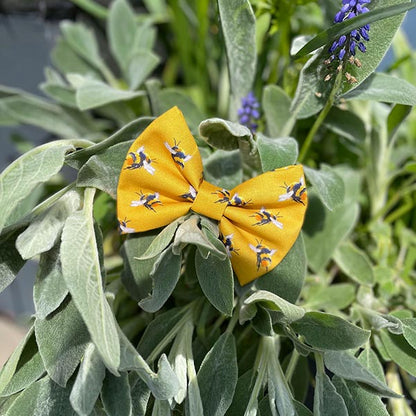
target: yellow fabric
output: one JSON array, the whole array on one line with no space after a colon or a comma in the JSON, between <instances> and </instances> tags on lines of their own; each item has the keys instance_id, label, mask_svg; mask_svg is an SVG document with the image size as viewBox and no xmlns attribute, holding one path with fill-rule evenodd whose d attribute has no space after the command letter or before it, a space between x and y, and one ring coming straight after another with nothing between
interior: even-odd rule
<instances>
[{"instance_id":1,"label":"yellow fabric","mask_svg":"<svg viewBox=\"0 0 416 416\"><path fill-rule=\"evenodd\" d=\"M204 180L201 158L197 146L180 110L174 107L153 121L135 141L129 150L120 175L117 194L117 209L121 233L130 233L141 232L161 227L186 214L191 210L219 221L220 238L224 244L239 282L244 285L266 273L278 265L293 245L301 229L307 205L307 197L302 165L294 165L264 173L241 184L231 190L222 189Z\"/></svg>"}]
</instances>

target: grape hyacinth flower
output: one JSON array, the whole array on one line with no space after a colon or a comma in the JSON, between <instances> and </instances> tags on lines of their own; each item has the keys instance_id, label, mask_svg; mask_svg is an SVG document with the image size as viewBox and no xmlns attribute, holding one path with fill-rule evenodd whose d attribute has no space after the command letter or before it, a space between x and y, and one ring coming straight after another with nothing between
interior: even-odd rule
<instances>
[{"instance_id":1,"label":"grape hyacinth flower","mask_svg":"<svg viewBox=\"0 0 416 416\"><path fill-rule=\"evenodd\" d=\"M259 120L260 114L258 109L260 105L253 93L254 92L249 92L247 96L243 97L241 101L241 106L238 110L238 115L240 124L244 125L250 129L252 133L256 133L258 126L257 121Z\"/></svg>"},{"instance_id":2,"label":"grape hyacinth flower","mask_svg":"<svg viewBox=\"0 0 416 416\"><path fill-rule=\"evenodd\" d=\"M332 62L337 56L340 61L343 61L346 57L352 62L359 66L359 61L353 58L355 57L357 48L363 53L367 50L364 41L369 41L369 33L370 27L368 23L365 26L352 30L349 34L340 36L337 40L335 40L329 49L330 57L329 62ZM339 23L352 18L360 14L368 12L369 10L365 5L371 2L371 0L342 0L342 8L335 14L334 23Z\"/></svg>"}]
</instances>

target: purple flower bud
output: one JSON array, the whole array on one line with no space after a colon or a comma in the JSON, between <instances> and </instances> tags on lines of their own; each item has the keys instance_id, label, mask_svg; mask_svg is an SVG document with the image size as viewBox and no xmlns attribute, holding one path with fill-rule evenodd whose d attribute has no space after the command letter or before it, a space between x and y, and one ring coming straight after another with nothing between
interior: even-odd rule
<instances>
[{"instance_id":1,"label":"purple flower bud","mask_svg":"<svg viewBox=\"0 0 416 416\"><path fill-rule=\"evenodd\" d=\"M351 41L350 46L350 52L354 57L356 53L355 49L356 45L356 42L355 41Z\"/></svg>"},{"instance_id":2,"label":"purple flower bud","mask_svg":"<svg viewBox=\"0 0 416 416\"><path fill-rule=\"evenodd\" d=\"M350 0L349 3L350 7L355 7L357 3L357 0Z\"/></svg>"},{"instance_id":3,"label":"purple flower bud","mask_svg":"<svg viewBox=\"0 0 416 416\"><path fill-rule=\"evenodd\" d=\"M338 43L338 44L340 47L343 46L346 40L346 36L344 35L343 35L339 38Z\"/></svg>"},{"instance_id":4,"label":"purple flower bud","mask_svg":"<svg viewBox=\"0 0 416 416\"><path fill-rule=\"evenodd\" d=\"M338 45L338 41L336 41L338 40L334 41L332 45L329 49L330 54L331 53L333 52L337 49Z\"/></svg>"},{"instance_id":5,"label":"purple flower bud","mask_svg":"<svg viewBox=\"0 0 416 416\"><path fill-rule=\"evenodd\" d=\"M335 23L339 23L342 22L345 16L345 13L344 13L340 11L335 15L334 21Z\"/></svg>"},{"instance_id":6,"label":"purple flower bud","mask_svg":"<svg viewBox=\"0 0 416 416\"><path fill-rule=\"evenodd\" d=\"M339 52L339 60L342 60L344 57L346 52L345 48L342 48Z\"/></svg>"},{"instance_id":7,"label":"purple flower bud","mask_svg":"<svg viewBox=\"0 0 416 416\"><path fill-rule=\"evenodd\" d=\"M350 6L350 5L351 4L347 3L343 5L341 9L341 12L344 13L349 10Z\"/></svg>"},{"instance_id":8,"label":"purple flower bud","mask_svg":"<svg viewBox=\"0 0 416 416\"><path fill-rule=\"evenodd\" d=\"M363 38L367 41L369 41L369 39L370 39L368 34L364 27L360 28L360 33Z\"/></svg>"},{"instance_id":9,"label":"purple flower bud","mask_svg":"<svg viewBox=\"0 0 416 416\"><path fill-rule=\"evenodd\" d=\"M246 96L242 98L241 103L242 106L236 111L239 117L239 122L247 127L254 133L257 129L258 125L256 122L260 117L260 112L256 109L260 106L253 92L249 92Z\"/></svg>"},{"instance_id":10,"label":"purple flower bud","mask_svg":"<svg viewBox=\"0 0 416 416\"><path fill-rule=\"evenodd\" d=\"M249 116L245 114L245 116L244 114L241 118L240 116L240 123L245 125L246 124L248 123L250 119Z\"/></svg>"},{"instance_id":11,"label":"purple flower bud","mask_svg":"<svg viewBox=\"0 0 416 416\"><path fill-rule=\"evenodd\" d=\"M361 42L358 43L358 48L359 48L361 52L365 53L366 51L366 46Z\"/></svg>"}]
</instances>

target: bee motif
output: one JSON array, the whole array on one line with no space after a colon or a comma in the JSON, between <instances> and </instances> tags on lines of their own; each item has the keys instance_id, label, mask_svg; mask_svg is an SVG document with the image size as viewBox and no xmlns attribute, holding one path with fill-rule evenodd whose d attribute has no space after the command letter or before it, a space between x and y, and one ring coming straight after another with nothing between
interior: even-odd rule
<instances>
[{"instance_id":1,"label":"bee motif","mask_svg":"<svg viewBox=\"0 0 416 416\"><path fill-rule=\"evenodd\" d=\"M131 221L129 219L128 221L125 217L124 220L120 221L119 219L118 223L119 221L119 231L122 233L134 233L136 232L134 228L131 228L127 226L127 223Z\"/></svg>"},{"instance_id":2,"label":"bee motif","mask_svg":"<svg viewBox=\"0 0 416 416\"><path fill-rule=\"evenodd\" d=\"M230 206L243 207L251 203L251 200L245 201L244 198L240 197L237 192L232 197L228 202L229 207Z\"/></svg>"},{"instance_id":3,"label":"bee motif","mask_svg":"<svg viewBox=\"0 0 416 416\"><path fill-rule=\"evenodd\" d=\"M143 194L140 190L139 196L140 194L140 199L131 201L131 202L130 206L134 207L143 206L146 208L155 212L154 206L161 205L162 205L161 201L159 199L159 194L158 192L151 194L152 193L147 194Z\"/></svg>"},{"instance_id":4,"label":"bee motif","mask_svg":"<svg viewBox=\"0 0 416 416\"><path fill-rule=\"evenodd\" d=\"M150 164L155 161L153 160L149 156L145 154L144 146L142 146L135 152L129 152L130 157L129 164L130 165L125 168L131 170L136 169L143 168L148 172L153 175L155 172L155 168Z\"/></svg>"},{"instance_id":5,"label":"bee motif","mask_svg":"<svg viewBox=\"0 0 416 416\"><path fill-rule=\"evenodd\" d=\"M223 243L225 246L225 247L228 257L231 257L232 253L234 253L237 255L239 255L238 251L240 250L236 248L235 248L232 241L234 234L232 234L225 236L221 235L220 238Z\"/></svg>"},{"instance_id":6,"label":"bee motif","mask_svg":"<svg viewBox=\"0 0 416 416\"><path fill-rule=\"evenodd\" d=\"M306 195L305 192L306 190L303 177L299 180L300 181L289 185L285 184L285 186L281 186L287 190L285 194L279 196L279 201L285 201L291 199L296 202L305 205L303 201Z\"/></svg>"},{"instance_id":7,"label":"bee motif","mask_svg":"<svg viewBox=\"0 0 416 416\"><path fill-rule=\"evenodd\" d=\"M190 192L180 195L180 197L186 200L193 202L195 199L197 194L196 191L193 187L194 186L190 186L189 191Z\"/></svg>"},{"instance_id":8,"label":"bee motif","mask_svg":"<svg viewBox=\"0 0 416 416\"><path fill-rule=\"evenodd\" d=\"M262 242L257 240L257 245L255 246L249 243L249 247L256 253L257 261L256 263L257 267L257 271L262 267L264 267L268 272L268 267L272 262L272 261L271 257L275 254L277 250L275 249L270 249L262 244Z\"/></svg>"},{"instance_id":9,"label":"bee motif","mask_svg":"<svg viewBox=\"0 0 416 416\"><path fill-rule=\"evenodd\" d=\"M263 207L260 210L250 217L254 217L257 221L257 222L251 225L256 226L256 225L260 226L265 225L270 223L274 224L277 228L282 229L283 229L283 225L279 220L278 222L277 218L280 218L279 213L275 215L269 212Z\"/></svg>"},{"instance_id":10,"label":"bee motif","mask_svg":"<svg viewBox=\"0 0 416 416\"><path fill-rule=\"evenodd\" d=\"M212 193L212 194L216 195L218 199L215 203L229 203L230 199L230 193L229 191L225 189L220 189L222 190L217 190L217 191Z\"/></svg>"},{"instance_id":11,"label":"bee motif","mask_svg":"<svg viewBox=\"0 0 416 416\"><path fill-rule=\"evenodd\" d=\"M174 145L175 146L171 147L168 142L164 142L164 143L166 147L169 151L174 162L180 166L183 170L185 162L189 161L192 157L191 155L187 155L179 146L180 142L176 143L176 140L174 140Z\"/></svg>"}]
</instances>

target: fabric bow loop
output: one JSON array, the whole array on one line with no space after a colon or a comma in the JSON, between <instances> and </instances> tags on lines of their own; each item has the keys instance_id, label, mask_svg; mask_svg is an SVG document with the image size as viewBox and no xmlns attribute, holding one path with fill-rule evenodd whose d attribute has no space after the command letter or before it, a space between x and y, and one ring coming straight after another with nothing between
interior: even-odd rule
<instances>
[{"instance_id":1,"label":"fabric bow loop","mask_svg":"<svg viewBox=\"0 0 416 416\"><path fill-rule=\"evenodd\" d=\"M240 284L244 285L276 267L294 244L302 226L307 204L307 197L302 165L294 165L264 173L241 184L231 190L223 189L204 180L201 157L194 139L179 108L174 107L153 121L135 141L129 150L120 175L117 194L117 209L121 233L130 233L146 231L164 226L191 211L219 221L220 238L224 245Z\"/></svg>"}]
</instances>

